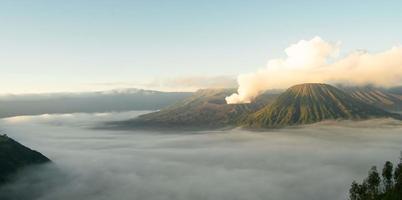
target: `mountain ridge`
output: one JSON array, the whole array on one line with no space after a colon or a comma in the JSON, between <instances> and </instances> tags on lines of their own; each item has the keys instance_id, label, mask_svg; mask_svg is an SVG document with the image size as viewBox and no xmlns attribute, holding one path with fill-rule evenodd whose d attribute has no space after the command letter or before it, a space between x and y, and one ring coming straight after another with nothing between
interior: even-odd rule
<instances>
[{"instance_id":1,"label":"mountain ridge","mask_svg":"<svg viewBox=\"0 0 402 200\"><path fill-rule=\"evenodd\" d=\"M359 120L372 118L391 117L400 119L400 115L391 113L367 103L353 96L347 92L330 85L321 83L306 83L293 86L280 94L270 91L258 95L253 102L248 104L226 104L225 97L237 91L234 89L205 89L199 90L189 97L172 105L158 111L142 115L136 118L124 121L106 123L104 127L115 129L147 128L175 129L179 128L196 129L216 129L228 127L261 128L274 128L295 125L314 123L324 120L339 119L344 119Z\"/></svg>"},{"instance_id":2,"label":"mountain ridge","mask_svg":"<svg viewBox=\"0 0 402 200\"><path fill-rule=\"evenodd\" d=\"M92 92L70 93L58 93L36 94L14 95L0 96L0 118L4 118L9 117L23 115L56 114L79 112L93 113L100 112L116 112L136 110L154 110L161 109L171 104L189 97L193 94L190 92L163 92L150 90L134 89L123 89L121 90L115 90Z\"/></svg>"},{"instance_id":3,"label":"mountain ridge","mask_svg":"<svg viewBox=\"0 0 402 200\"><path fill-rule=\"evenodd\" d=\"M375 106L388 111L402 111L402 94L397 94L397 88L393 88L389 89L376 87L368 85L366 86L362 86L358 87L354 86L344 87L346 86L340 86L340 88L351 95L351 96L371 105Z\"/></svg>"}]
</instances>

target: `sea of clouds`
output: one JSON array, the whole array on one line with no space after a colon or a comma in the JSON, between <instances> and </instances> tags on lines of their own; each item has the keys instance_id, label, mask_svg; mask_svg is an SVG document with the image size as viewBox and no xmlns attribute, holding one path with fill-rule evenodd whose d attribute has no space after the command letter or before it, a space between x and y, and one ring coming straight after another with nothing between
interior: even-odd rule
<instances>
[{"instance_id":1,"label":"sea of clouds","mask_svg":"<svg viewBox=\"0 0 402 200\"><path fill-rule=\"evenodd\" d=\"M98 124L106 121L127 119L136 116L142 112L127 112L123 113L77 114L30 116L13 117L0 120L0 130L25 145L41 152L52 160L53 164L28 169L20 173L13 182L0 188L0 199L84 200L123 200L127 199L150 200L260 200L302 200L337 200L346 199L349 186L353 180L361 180L372 165L382 166L386 160L397 161L402 147L402 123L388 119L375 120L359 122L325 122L304 127L254 132L238 129L222 131L188 132L169 133L144 131L118 131L91 129Z\"/></svg>"}]
</instances>

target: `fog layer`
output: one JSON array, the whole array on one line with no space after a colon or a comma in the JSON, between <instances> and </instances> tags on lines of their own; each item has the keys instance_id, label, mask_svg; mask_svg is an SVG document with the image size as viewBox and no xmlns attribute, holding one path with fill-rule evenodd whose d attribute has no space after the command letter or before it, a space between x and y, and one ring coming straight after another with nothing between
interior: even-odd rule
<instances>
[{"instance_id":1,"label":"fog layer","mask_svg":"<svg viewBox=\"0 0 402 200\"><path fill-rule=\"evenodd\" d=\"M48 115L8 118L0 121L1 130L21 143L41 152L54 161L55 165L45 166L24 171L10 184L0 188L0 194L2 198L38 199L49 200L59 199L64 200L76 199L97 200L128 199L151 200L199 200L203 199L220 200L234 200L238 199L257 200L298 200L302 199L315 200L335 200L346 199L348 189L351 182L363 178L371 165L381 165L387 160L396 161L402 148L402 123L388 119L359 122L326 122L295 129L272 130L263 132L253 132L237 129L228 131L172 133L157 132L94 130L89 128L99 122L118 119L128 119L140 113L134 112L122 113Z\"/></svg>"}]
</instances>

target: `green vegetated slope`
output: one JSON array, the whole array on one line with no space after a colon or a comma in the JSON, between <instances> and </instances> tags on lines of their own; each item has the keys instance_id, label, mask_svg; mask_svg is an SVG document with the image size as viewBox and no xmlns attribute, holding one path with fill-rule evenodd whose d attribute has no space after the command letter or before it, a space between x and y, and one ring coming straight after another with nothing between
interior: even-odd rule
<instances>
[{"instance_id":1,"label":"green vegetated slope","mask_svg":"<svg viewBox=\"0 0 402 200\"><path fill-rule=\"evenodd\" d=\"M377 117L391 117L394 115L383 110L365 103L355 98L343 91L327 84L313 83L307 83L293 86L280 95L273 103L252 114L243 122L245 126L254 127L281 127L290 125L307 124L329 119L365 119Z\"/></svg>"},{"instance_id":2,"label":"green vegetated slope","mask_svg":"<svg viewBox=\"0 0 402 200\"><path fill-rule=\"evenodd\" d=\"M19 170L25 167L32 165L45 163L50 161L49 159L40 153L24 146L12 139L5 135L0 135L0 184L4 183L8 180L9 176L13 174Z\"/></svg>"}]
</instances>

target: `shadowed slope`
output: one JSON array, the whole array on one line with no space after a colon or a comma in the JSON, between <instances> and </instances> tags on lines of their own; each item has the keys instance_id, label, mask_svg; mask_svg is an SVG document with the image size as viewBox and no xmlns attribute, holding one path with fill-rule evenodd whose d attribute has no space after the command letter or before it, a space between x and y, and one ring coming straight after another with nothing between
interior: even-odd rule
<instances>
[{"instance_id":1,"label":"shadowed slope","mask_svg":"<svg viewBox=\"0 0 402 200\"><path fill-rule=\"evenodd\" d=\"M6 182L9 176L21 169L30 165L40 164L45 163L51 161L47 157L36 151L30 149L22 145L14 140L10 138L5 135L0 135L0 184Z\"/></svg>"}]
</instances>

